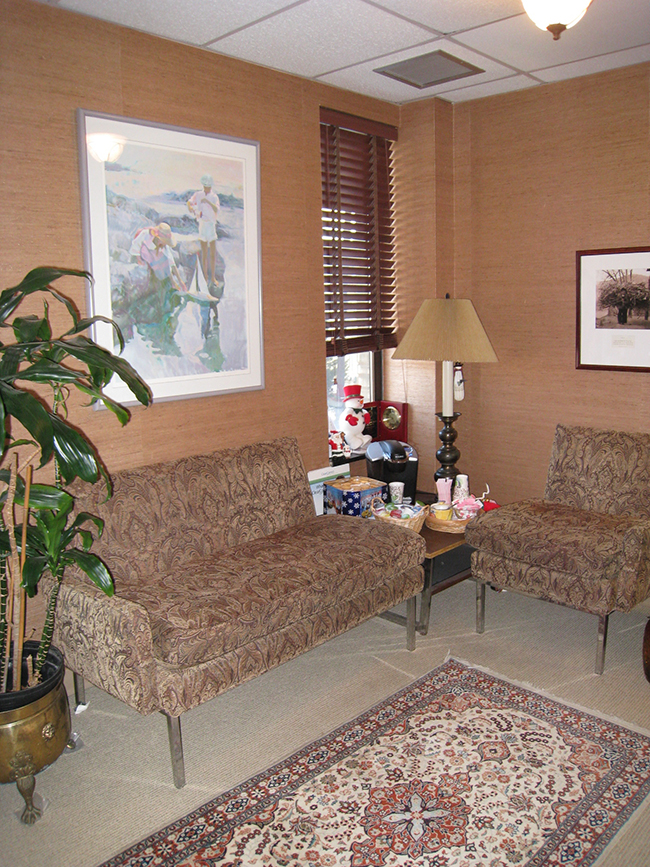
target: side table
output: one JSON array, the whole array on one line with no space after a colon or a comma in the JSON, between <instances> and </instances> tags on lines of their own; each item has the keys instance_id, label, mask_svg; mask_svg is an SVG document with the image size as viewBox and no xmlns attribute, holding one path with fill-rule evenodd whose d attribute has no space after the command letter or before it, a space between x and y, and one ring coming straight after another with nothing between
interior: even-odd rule
<instances>
[{"instance_id":1,"label":"side table","mask_svg":"<svg viewBox=\"0 0 650 867\"><path fill-rule=\"evenodd\" d=\"M426 542L425 580L421 598L420 613L416 626L417 632L425 636L428 632L432 596L466 579L471 576L470 561L471 548L465 542L464 533L453 534L434 530L425 525L420 532Z\"/></svg>"},{"instance_id":2,"label":"side table","mask_svg":"<svg viewBox=\"0 0 650 867\"><path fill-rule=\"evenodd\" d=\"M426 543L424 587L422 591L419 616L416 621L416 631L422 635L428 634L432 596L471 576L470 561L471 548L465 542L464 533L452 534L431 529L425 525L420 532ZM406 626L406 617L389 611L378 615L382 618Z\"/></svg>"}]
</instances>

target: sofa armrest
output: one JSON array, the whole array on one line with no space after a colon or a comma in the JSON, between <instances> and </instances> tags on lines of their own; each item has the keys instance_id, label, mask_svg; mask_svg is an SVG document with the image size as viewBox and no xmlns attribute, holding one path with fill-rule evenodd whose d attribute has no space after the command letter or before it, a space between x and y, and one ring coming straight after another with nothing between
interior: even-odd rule
<instances>
[{"instance_id":1,"label":"sofa armrest","mask_svg":"<svg viewBox=\"0 0 650 867\"><path fill-rule=\"evenodd\" d=\"M66 664L71 670L143 714L147 714L159 709L157 694L157 675L149 617L143 606L118 596L108 597L88 581L66 578L60 588L55 621L54 643L64 654Z\"/></svg>"},{"instance_id":2,"label":"sofa armrest","mask_svg":"<svg viewBox=\"0 0 650 867\"><path fill-rule=\"evenodd\" d=\"M623 569L619 579L617 590L617 610L628 611L650 596L650 521L637 521L624 532L623 544L624 560L628 567Z\"/></svg>"}]
</instances>

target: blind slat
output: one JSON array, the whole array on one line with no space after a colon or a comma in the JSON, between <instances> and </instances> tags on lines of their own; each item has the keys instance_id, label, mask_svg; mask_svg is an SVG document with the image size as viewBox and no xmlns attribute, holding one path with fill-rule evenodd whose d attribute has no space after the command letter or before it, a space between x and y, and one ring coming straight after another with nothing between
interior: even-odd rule
<instances>
[{"instance_id":1,"label":"blind slat","mask_svg":"<svg viewBox=\"0 0 650 867\"><path fill-rule=\"evenodd\" d=\"M395 323L396 317L391 176L391 141L396 139L397 131L393 128L321 110L321 149L324 286L327 352L328 356L380 349L396 346Z\"/></svg>"}]
</instances>

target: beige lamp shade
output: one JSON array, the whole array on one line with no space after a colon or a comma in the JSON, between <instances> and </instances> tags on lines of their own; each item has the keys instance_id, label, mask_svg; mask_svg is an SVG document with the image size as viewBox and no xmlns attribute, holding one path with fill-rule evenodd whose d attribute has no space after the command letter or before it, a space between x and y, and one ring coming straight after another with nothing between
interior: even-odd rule
<instances>
[{"instance_id":1,"label":"beige lamp shade","mask_svg":"<svg viewBox=\"0 0 650 867\"><path fill-rule=\"evenodd\" d=\"M497 357L470 299L429 299L424 301L409 328L393 354L392 359L464 362L498 362Z\"/></svg>"}]
</instances>

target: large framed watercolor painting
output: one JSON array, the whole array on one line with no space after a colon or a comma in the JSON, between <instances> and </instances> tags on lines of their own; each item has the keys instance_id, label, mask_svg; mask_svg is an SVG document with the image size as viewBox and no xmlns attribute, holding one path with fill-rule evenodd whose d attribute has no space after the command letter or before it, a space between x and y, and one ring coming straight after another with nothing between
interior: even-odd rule
<instances>
[{"instance_id":1,"label":"large framed watercolor painting","mask_svg":"<svg viewBox=\"0 0 650 867\"><path fill-rule=\"evenodd\" d=\"M260 230L259 143L86 111L78 110L78 122L86 266L95 279L89 293L92 314L116 320L126 343L122 354L150 385L155 399L175 399L263 388L263 365ZM101 321L95 327L94 339L101 345L119 353L113 327ZM126 388L112 381L105 391L119 402L129 403L132 397Z\"/></svg>"},{"instance_id":2,"label":"large framed watercolor painting","mask_svg":"<svg viewBox=\"0 0 650 867\"><path fill-rule=\"evenodd\" d=\"M623 248L577 251L576 256L577 314L576 367L590 369L650 370L650 247L630 247Z\"/></svg>"}]
</instances>

